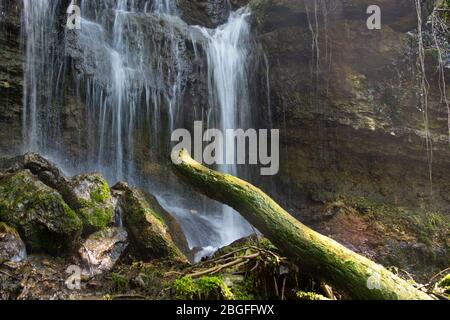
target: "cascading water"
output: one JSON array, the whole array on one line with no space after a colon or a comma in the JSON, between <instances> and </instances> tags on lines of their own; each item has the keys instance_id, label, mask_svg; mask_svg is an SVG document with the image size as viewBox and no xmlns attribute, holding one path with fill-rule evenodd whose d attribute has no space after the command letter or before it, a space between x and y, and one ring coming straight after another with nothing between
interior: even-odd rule
<instances>
[{"instance_id":1,"label":"cascading water","mask_svg":"<svg viewBox=\"0 0 450 320\"><path fill-rule=\"evenodd\" d=\"M93 74L85 85L86 69L76 81L80 96L85 95L84 102L91 113L91 121L97 124L92 133L94 138L91 148L95 150L97 145L99 146L90 164L105 173L110 181L129 180L135 176L135 131L142 119L154 119L151 141L156 145L162 130L159 122L163 103L168 105L170 117L170 128L174 125L173 115L179 106L181 92L182 62L178 57L179 43L174 39L165 47L150 38L144 29L147 25L143 24L143 20L151 17L143 13L139 12L139 8L133 5L128 6L127 1L120 0L116 4L111 18L106 10L97 10L101 4L90 1L82 1L81 6L84 16L81 29L67 47L72 56L74 51L81 51L82 55L77 56L81 65L85 66L92 62L92 68L87 71ZM169 51L175 61L171 66L164 65L158 60ZM156 2L153 7L159 14L171 10L169 6ZM108 28L109 20L113 20L112 27ZM167 152L167 149L155 152ZM169 31L167 36L172 37ZM170 18L164 18L167 22Z\"/></svg>"},{"instance_id":2,"label":"cascading water","mask_svg":"<svg viewBox=\"0 0 450 320\"><path fill-rule=\"evenodd\" d=\"M155 0L153 6L153 11L157 14L174 14L176 11L176 5L175 1L171 0Z\"/></svg>"},{"instance_id":3,"label":"cascading water","mask_svg":"<svg viewBox=\"0 0 450 320\"><path fill-rule=\"evenodd\" d=\"M247 69L248 55L247 47L250 42L250 27L247 20L251 13L246 7L236 12L231 13L227 23L214 30L209 30L201 27L202 34L208 39L207 50L210 102L211 108L218 107L217 113L209 119L208 128L219 128L223 133L227 130L240 128L245 130L251 127ZM228 206L224 206L222 210L224 226L231 226L222 235L223 243L229 243L236 239L252 232L250 225ZM229 152L236 154L233 136L228 133L223 147L223 158L227 158ZM237 164L219 165L219 170L238 176L239 172Z\"/></svg>"},{"instance_id":4,"label":"cascading water","mask_svg":"<svg viewBox=\"0 0 450 320\"><path fill-rule=\"evenodd\" d=\"M64 117L63 101L69 93L76 96L73 108L83 112L83 120L79 129L80 140L86 141L79 147L87 150L85 159L79 160L69 173L77 173L84 170L98 170L112 182L124 180L155 193L163 206L179 220L192 247L220 247L252 232L251 226L229 207L208 205L193 210L190 201L181 197L168 182L156 186L141 177L138 165L142 166L142 157L154 157L147 161L164 162L170 152L170 132L186 123L183 106L188 82L194 76L208 84L209 100L199 111L189 111L199 120L207 119L208 127L222 129L251 128L249 85L249 62L250 28L247 20L250 14L248 8L231 13L228 22L214 30L189 26L177 16L176 1L165 0L145 1L110 0L78 1L82 11L81 30L57 30L60 19L57 14L65 11L60 2L49 0L24 0L24 34L26 38L26 53L24 113L24 135L28 149L42 153L64 167L67 152L60 126ZM194 47L202 46L206 57L190 56L187 38L193 39ZM246 177L245 170L234 165L222 165L219 170ZM202 73L194 64L197 59L205 59L207 73ZM224 145L224 150L229 150L232 145Z\"/></svg>"},{"instance_id":5,"label":"cascading water","mask_svg":"<svg viewBox=\"0 0 450 320\"><path fill-rule=\"evenodd\" d=\"M27 37L26 46L26 57L24 87L24 106L23 117L24 139L29 150L50 153L50 140L52 145L58 145L59 130L58 126L60 122L59 115L56 109L59 102L58 89L58 75L61 67L60 58L56 53L57 37L57 31L53 29L57 18L55 2L42 0L24 0L24 12L23 19L24 31Z\"/></svg>"}]
</instances>

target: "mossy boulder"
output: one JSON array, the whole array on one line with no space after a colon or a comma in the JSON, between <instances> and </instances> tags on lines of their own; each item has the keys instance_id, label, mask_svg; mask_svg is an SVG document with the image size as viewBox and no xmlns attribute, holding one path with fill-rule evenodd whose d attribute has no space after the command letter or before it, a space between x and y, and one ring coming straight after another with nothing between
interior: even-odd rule
<instances>
[{"instance_id":1,"label":"mossy boulder","mask_svg":"<svg viewBox=\"0 0 450 320\"><path fill-rule=\"evenodd\" d=\"M76 210L83 222L84 232L89 233L105 229L112 222L114 215L114 210L109 187L105 179L100 174L94 173L74 176L68 184L68 189L65 197L70 206Z\"/></svg>"},{"instance_id":2,"label":"mossy boulder","mask_svg":"<svg viewBox=\"0 0 450 320\"><path fill-rule=\"evenodd\" d=\"M193 279L189 277L184 277L176 280L173 284L173 289L175 293L175 298L182 300L233 300L235 299L234 295L223 279L219 277L204 276L197 279Z\"/></svg>"},{"instance_id":3,"label":"mossy boulder","mask_svg":"<svg viewBox=\"0 0 450 320\"><path fill-rule=\"evenodd\" d=\"M191 251L188 244L186 237L183 230L182 230L181 226L175 218L161 206L157 199L152 195L148 193L140 191L150 206L156 213L158 217L161 217L164 222L173 241L183 254L188 255Z\"/></svg>"},{"instance_id":4,"label":"mossy boulder","mask_svg":"<svg viewBox=\"0 0 450 320\"><path fill-rule=\"evenodd\" d=\"M15 229L10 227L6 224L0 221L0 262L5 261L19 262L26 258L26 250L25 245L21 239L19 234Z\"/></svg>"},{"instance_id":5,"label":"mossy boulder","mask_svg":"<svg viewBox=\"0 0 450 320\"><path fill-rule=\"evenodd\" d=\"M123 220L123 223L129 234L131 243L135 254L144 260L149 260L161 258L180 258L185 261L186 258L174 241L171 234L170 229L164 217L167 213L163 214L163 210L154 198L150 198L141 191L131 187L125 183L119 183L112 188L118 200L117 204ZM152 203L146 199L154 199Z\"/></svg>"},{"instance_id":6,"label":"mossy boulder","mask_svg":"<svg viewBox=\"0 0 450 320\"><path fill-rule=\"evenodd\" d=\"M72 249L79 237L82 226L82 222L77 215L66 203L60 194L40 181L28 170L22 170L17 172L5 175L0 178L0 220L5 222L17 229L30 252L44 252L52 254L58 254L69 249Z\"/></svg>"},{"instance_id":7,"label":"mossy boulder","mask_svg":"<svg viewBox=\"0 0 450 320\"><path fill-rule=\"evenodd\" d=\"M49 161L38 154L34 153L27 153L27 154L12 158L0 161L0 170L7 172L16 172L22 170L29 170L43 183L49 187L56 190L61 195L64 200L82 219L85 233L90 233L101 230L107 227L113 218L113 208L108 184L104 178L99 174L95 173L85 174L76 176L71 179L67 178L61 171L61 170Z\"/></svg>"},{"instance_id":8,"label":"mossy boulder","mask_svg":"<svg viewBox=\"0 0 450 320\"><path fill-rule=\"evenodd\" d=\"M28 169L41 181L48 186L56 190L64 196L67 186L68 180L60 170L59 168L37 153L26 153L26 154L11 158L0 159L0 170L6 172L10 173Z\"/></svg>"}]
</instances>

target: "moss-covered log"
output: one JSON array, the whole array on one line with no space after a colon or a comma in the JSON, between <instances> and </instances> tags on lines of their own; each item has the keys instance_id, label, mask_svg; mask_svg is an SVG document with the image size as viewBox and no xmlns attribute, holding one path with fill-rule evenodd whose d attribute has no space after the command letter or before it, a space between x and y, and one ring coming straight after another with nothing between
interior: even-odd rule
<instances>
[{"instance_id":1,"label":"moss-covered log","mask_svg":"<svg viewBox=\"0 0 450 320\"><path fill-rule=\"evenodd\" d=\"M380 265L350 250L333 240L316 232L299 222L262 191L249 183L230 175L216 172L205 167L193 160L185 150L179 150L172 154L175 171L184 181L193 186L199 191L211 198L231 206L260 231L289 258L299 263L306 271L345 292L353 299L398 299L402 300L433 299L427 294L417 289L409 283L395 275Z\"/></svg>"}]
</instances>

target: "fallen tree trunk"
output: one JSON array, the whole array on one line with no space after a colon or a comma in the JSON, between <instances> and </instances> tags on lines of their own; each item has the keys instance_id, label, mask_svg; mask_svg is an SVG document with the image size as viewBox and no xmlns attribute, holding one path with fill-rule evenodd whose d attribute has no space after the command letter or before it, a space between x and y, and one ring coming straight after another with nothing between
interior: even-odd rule
<instances>
[{"instance_id":1,"label":"fallen tree trunk","mask_svg":"<svg viewBox=\"0 0 450 320\"><path fill-rule=\"evenodd\" d=\"M353 299L382 299L419 300L433 298L424 292L419 290L380 265L350 250L333 240L316 232L304 225L294 218L262 191L249 183L230 175L221 173L208 169L192 159L186 150L173 151L172 158L176 174L186 182L208 197L226 204L238 211L245 219L264 234L281 252L292 260L299 263L307 272L325 281L348 294Z\"/></svg>"}]
</instances>

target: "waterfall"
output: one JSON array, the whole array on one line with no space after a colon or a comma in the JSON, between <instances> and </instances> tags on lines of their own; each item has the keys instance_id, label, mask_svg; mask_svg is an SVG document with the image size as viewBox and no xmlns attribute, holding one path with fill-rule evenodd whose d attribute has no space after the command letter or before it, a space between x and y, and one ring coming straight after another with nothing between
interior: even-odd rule
<instances>
[{"instance_id":1,"label":"waterfall","mask_svg":"<svg viewBox=\"0 0 450 320\"><path fill-rule=\"evenodd\" d=\"M176 10L175 12L176 9L174 1L170 0L155 0L154 3L153 7L153 11L158 14L175 14Z\"/></svg>"},{"instance_id":2,"label":"waterfall","mask_svg":"<svg viewBox=\"0 0 450 320\"><path fill-rule=\"evenodd\" d=\"M90 122L93 122L91 149L95 151L90 166L104 173L110 181L125 180L131 181L136 177L135 158L135 142L138 126L150 126L149 138L154 154L165 154L169 152L168 146L158 151L159 141L174 128L181 103L182 88L186 79L186 64L183 58L185 47L179 34L186 25L178 18L164 13L173 11L173 3L166 1L146 2L143 8L133 2L118 0L112 10L98 9L107 7L109 2L97 1L82 1L81 5L83 16L81 29L75 35L71 34L67 46L68 54L77 59L82 67L79 78L75 79L79 94L90 112ZM169 115L168 124L161 123L162 114L166 110ZM164 43L155 37L160 36L164 31ZM144 122L150 119L154 122L150 125ZM87 73L91 75L86 83L85 77ZM171 62L164 64L162 57ZM167 30L163 29L162 22Z\"/></svg>"},{"instance_id":3,"label":"waterfall","mask_svg":"<svg viewBox=\"0 0 450 320\"><path fill-rule=\"evenodd\" d=\"M201 106L202 110L188 110L198 120L208 119L208 127L222 130L253 127L250 109L249 82L251 33L248 21L249 8L231 12L227 22L216 29L209 29L187 25L178 15L176 0L137 1L117 0L78 0L82 13L80 30L66 30L59 28L61 15L65 10L57 0L24 0L24 36L26 40L26 52L23 129L27 150L40 152L74 174L88 170L100 171L111 184L121 179L147 189L156 195L163 206L177 218L186 234L190 246L210 249L220 247L252 232L251 226L229 207L216 205L210 202L201 205L177 193L176 186L167 181L157 185L143 177L138 166L143 160L138 158L144 156L144 160L163 166L170 152L170 132L186 124L183 106L188 84L194 78L207 84L206 101ZM76 160L74 165L65 167L69 153L61 127L67 111L63 107L68 94L75 96L70 107L77 112L82 112L82 121L78 130L81 150L86 150L86 156ZM244 177L249 173L235 165L223 165L216 169ZM195 49L186 47L190 38ZM205 65L207 69L204 73L199 65ZM224 145L224 151L233 147Z\"/></svg>"},{"instance_id":4,"label":"waterfall","mask_svg":"<svg viewBox=\"0 0 450 320\"><path fill-rule=\"evenodd\" d=\"M251 127L248 82L248 54L247 47L250 42L250 27L247 20L250 15L247 7L231 13L227 23L214 30L200 29L208 40L207 51L210 102L211 108L218 107L217 117L210 122L208 127L217 128L224 132L228 129L235 129L240 128L245 130ZM252 232L250 225L237 213L228 206L222 208L224 230L222 237L223 243L229 243ZM236 155L233 137L229 135L225 140L226 144L222 146L224 159L228 157L226 153L231 152ZM220 165L218 170L239 176L238 165Z\"/></svg>"},{"instance_id":5,"label":"waterfall","mask_svg":"<svg viewBox=\"0 0 450 320\"><path fill-rule=\"evenodd\" d=\"M56 16L57 6L54 1L42 0L24 0L23 28L27 38L26 47L26 61L24 73L24 106L23 117L24 139L29 150L47 152L50 146L50 141L54 144L58 144L59 128L60 119L57 110L58 99L57 88L59 84L57 79L61 66L60 58L56 53L57 36L56 27Z\"/></svg>"}]
</instances>

